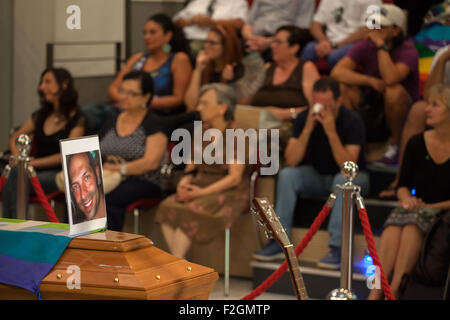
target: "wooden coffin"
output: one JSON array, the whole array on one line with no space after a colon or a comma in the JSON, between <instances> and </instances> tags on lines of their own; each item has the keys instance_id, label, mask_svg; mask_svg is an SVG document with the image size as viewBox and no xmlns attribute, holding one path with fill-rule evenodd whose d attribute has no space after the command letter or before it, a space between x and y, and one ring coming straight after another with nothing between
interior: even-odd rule
<instances>
[{"instance_id":1,"label":"wooden coffin","mask_svg":"<svg viewBox=\"0 0 450 320\"><path fill-rule=\"evenodd\" d=\"M213 269L189 262L169 254L153 246L152 241L144 236L110 231L105 231L75 238L71 241L62 256L54 267L41 283L40 290L42 299L154 299L161 300L184 299L207 299L218 277L217 273ZM0 284L0 298L7 299L36 299L36 296L27 290L21 288ZM76 289L74 277L75 273L68 271L70 266L78 266L80 271L80 288ZM73 285L74 289L68 289L67 280Z\"/></svg>"}]
</instances>

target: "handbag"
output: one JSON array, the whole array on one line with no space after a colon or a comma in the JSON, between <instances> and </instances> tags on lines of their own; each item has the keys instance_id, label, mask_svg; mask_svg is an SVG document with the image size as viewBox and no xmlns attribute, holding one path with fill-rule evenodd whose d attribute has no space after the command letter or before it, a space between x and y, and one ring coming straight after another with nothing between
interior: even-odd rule
<instances>
[{"instance_id":1,"label":"handbag","mask_svg":"<svg viewBox=\"0 0 450 320\"><path fill-rule=\"evenodd\" d=\"M176 166L171 161L169 152L166 152L163 159L161 163L160 172L161 173L160 180L160 186L162 191L164 195L169 195L176 192L177 187L179 180L183 177L184 173L184 169L185 165L184 164Z\"/></svg>"}]
</instances>

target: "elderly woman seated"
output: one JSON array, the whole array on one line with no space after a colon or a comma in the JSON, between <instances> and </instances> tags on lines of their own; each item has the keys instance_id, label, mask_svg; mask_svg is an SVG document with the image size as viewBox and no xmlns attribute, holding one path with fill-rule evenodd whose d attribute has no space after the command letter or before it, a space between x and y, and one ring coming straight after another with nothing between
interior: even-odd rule
<instances>
[{"instance_id":1,"label":"elderly woman seated","mask_svg":"<svg viewBox=\"0 0 450 320\"><path fill-rule=\"evenodd\" d=\"M254 96L251 100L250 104L254 106L269 107L269 111L281 120L291 120L297 116L297 114L306 109L311 101L313 83L320 78L320 76L315 66L312 62L301 59L300 55L303 48L310 38L309 31L293 26L282 26L277 31L272 41L271 46L272 54L274 62L267 65L265 84Z\"/></svg>"},{"instance_id":2,"label":"elderly woman seated","mask_svg":"<svg viewBox=\"0 0 450 320\"><path fill-rule=\"evenodd\" d=\"M280 157L284 163L284 151L291 136L293 119L295 119L299 113L306 109L311 102L312 90L313 85L320 76L313 62L303 60L300 56L302 50L310 38L309 31L297 27L287 25L279 28L274 36L270 47L272 52L273 62L266 64L266 77L263 85L254 96L240 102L254 106L264 107L283 123L280 128Z\"/></svg>"},{"instance_id":3,"label":"elderly woman seated","mask_svg":"<svg viewBox=\"0 0 450 320\"><path fill-rule=\"evenodd\" d=\"M206 243L211 241L215 236L229 227L248 205L249 197L249 185L250 167L245 165L246 161L225 155L225 150L227 144L225 130L233 128L233 122L236 99L234 90L224 84L215 83L203 86L200 91L200 96L197 109L200 113L204 128L210 128L224 137L222 147L217 148L214 157L215 161L209 161L206 150L211 148L210 144L219 143L216 136L213 142L203 143L201 150L194 150L194 152L202 151L203 159L201 164L190 163L186 165L184 177L178 183L176 194L169 197L160 204L156 216L156 221L160 223L166 241L172 254L184 258L190 247L192 242Z\"/></svg>"}]
</instances>

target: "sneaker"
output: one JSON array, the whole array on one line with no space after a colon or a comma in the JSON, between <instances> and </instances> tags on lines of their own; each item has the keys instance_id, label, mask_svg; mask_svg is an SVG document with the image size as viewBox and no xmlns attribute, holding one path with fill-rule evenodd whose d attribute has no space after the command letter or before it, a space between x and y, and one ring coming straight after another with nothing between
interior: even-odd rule
<instances>
[{"instance_id":1,"label":"sneaker","mask_svg":"<svg viewBox=\"0 0 450 320\"><path fill-rule=\"evenodd\" d=\"M390 168L399 166L398 165L398 159L399 147L396 145L389 145L385 153L381 159L374 162L374 164L380 167L386 167Z\"/></svg>"},{"instance_id":2,"label":"sneaker","mask_svg":"<svg viewBox=\"0 0 450 320\"><path fill-rule=\"evenodd\" d=\"M268 262L273 261L281 261L285 259L285 256L281 248L278 243L274 240L272 239L260 250L254 252L252 256L253 259L260 261Z\"/></svg>"},{"instance_id":3,"label":"sneaker","mask_svg":"<svg viewBox=\"0 0 450 320\"><path fill-rule=\"evenodd\" d=\"M340 268L341 256L341 248L335 247L331 247L329 252L317 263L317 267L326 269L335 270L339 270Z\"/></svg>"}]
</instances>

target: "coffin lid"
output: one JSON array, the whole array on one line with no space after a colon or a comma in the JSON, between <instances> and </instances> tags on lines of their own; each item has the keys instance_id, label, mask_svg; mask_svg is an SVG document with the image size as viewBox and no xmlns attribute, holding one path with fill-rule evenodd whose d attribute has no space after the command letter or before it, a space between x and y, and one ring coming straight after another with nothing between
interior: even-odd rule
<instances>
[{"instance_id":1,"label":"coffin lid","mask_svg":"<svg viewBox=\"0 0 450 320\"><path fill-rule=\"evenodd\" d=\"M111 231L99 232L78 237L75 238L69 243L68 248L77 249L84 249L106 251L127 252L151 246L154 244L150 239L140 235Z\"/></svg>"}]
</instances>

